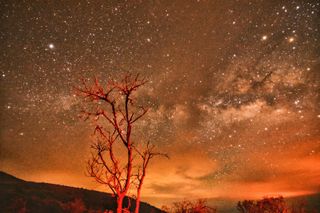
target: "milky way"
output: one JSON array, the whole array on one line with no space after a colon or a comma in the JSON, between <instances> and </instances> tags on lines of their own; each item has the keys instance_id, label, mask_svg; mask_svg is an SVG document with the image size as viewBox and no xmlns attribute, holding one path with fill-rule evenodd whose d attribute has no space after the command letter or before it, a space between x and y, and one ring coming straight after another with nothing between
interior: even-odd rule
<instances>
[{"instance_id":1,"label":"milky way","mask_svg":"<svg viewBox=\"0 0 320 213\"><path fill-rule=\"evenodd\" d=\"M82 102L74 94L73 86L78 85L81 77L90 79L96 76L103 81L111 76L116 77L127 71L140 74L149 78L149 82L137 96L150 106L150 110L144 121L139 124L137 136L150 140L170 155L170 160L160 160L152 164L143 195L152 202L159 198L208 197L223 197L242 198L259 197L270 194L280 194L287 196L319 192L320 159L319 62L319 15L320 3L316 1L217 1L199 0L195 1L71 1L55 2L33 1L4 1L0 2L1 14L1 64L1 132L0 169L30 180L52 182L105 190L84 175L93 128L78 117Z\"/></svg>"}]
</instances>

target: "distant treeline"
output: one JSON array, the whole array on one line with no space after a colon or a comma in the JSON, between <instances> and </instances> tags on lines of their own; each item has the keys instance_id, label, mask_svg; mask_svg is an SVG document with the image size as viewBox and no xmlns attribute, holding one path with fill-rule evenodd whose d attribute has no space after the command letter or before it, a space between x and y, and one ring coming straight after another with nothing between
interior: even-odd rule
<instances>
[{"instance_id":1,"label":"distant treeline","mask_svg":"<svg viewBox=\"0 0 320 213\"><path fill-rule=\"evenodd\" d=\"M310 210L306 208L306 204L303 202L299 202L291 204L288 204L282 196L277 197L266 197L260 200L249 200L239 201L236 206L237 211L241 213L316 213L319 212L315 209ZM200 200L192 201L186 200L174 203L170 206L163 206L162 210L169 213L214 213L219 212L217 208L209 207L205 199L198 199Z\"/></svg>"}]
</instances>

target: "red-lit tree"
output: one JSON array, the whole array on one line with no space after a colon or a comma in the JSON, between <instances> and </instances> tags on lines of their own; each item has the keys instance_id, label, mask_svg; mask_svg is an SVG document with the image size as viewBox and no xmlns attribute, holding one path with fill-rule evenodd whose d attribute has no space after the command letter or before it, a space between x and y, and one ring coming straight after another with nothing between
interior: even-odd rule
<instances>
[{"instance_id":1,"label":"red-lit tree","mask_svg":"<svg viewBox=\"0 0 320 213\"><path fill-rule=\"evenodd\" d=\"M86 80L82 80L82 86L77 89L78 93L85 99L90 107L82 112L84 116L85 120L91 118L95 121L95 130L96 140L91 144L92 155L87 165L87 173L99 183L106 185L116 197L117 201L117 213L121 213L130 208L130 201L128 207L123 208L123 201L132 186L136 187L136 203L135 212L139 213L141 191L149 162L155 156L167 156L154 150L154 146L149 141L144 147L140 141L133 140L132 135L136 122L142 118L149 111L143 106L137 106L135 92L141 87L146 84L146 80L138 75L134 76L130 74L126 74L120 81L110 80L104 88L96 78L94 84L88 84ZM137 159L133 156L139 156Z\"/></svg>"}]
</instances>

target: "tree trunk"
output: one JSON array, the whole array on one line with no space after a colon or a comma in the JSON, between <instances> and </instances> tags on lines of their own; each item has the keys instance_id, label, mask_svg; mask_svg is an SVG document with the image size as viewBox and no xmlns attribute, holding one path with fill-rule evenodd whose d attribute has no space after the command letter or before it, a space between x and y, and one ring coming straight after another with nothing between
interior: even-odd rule
<instances>
[{"instance_id":1,"label":"tree trunk","mask_svg":"<svg viewBox=\"0 0 320 213\"><path fill-rule=\"evenodd\" d=\"M140 203L140 195L141 187L139 190L138 188L136 200L135 213L139 213Z\"/></svg>"},{"instance_id":2,"label":"tree trunk","mask_svg":"<svg viewBox=\"0 0 320 213\"><path fill-rule=\"evenodd\" d=\"M139 213L140 204L140 200L141 192L142 187L146 173L146 169L150 159L150 154L149 157L145 158L144 158L142 176L141 176L137 190L136 204L135 213Z\"/></svg>"},{"instance_id":3,"label":"tree trunk","mask_svg":"<svg viewBox=\"0 0 320 213\"><path fill-rule=\"evenodd\" d=\"M122 196L122 195L118 197L117 200L117 213L122 213L123 204L123 200L124 196Z\"/></svg>"}]
</instances>

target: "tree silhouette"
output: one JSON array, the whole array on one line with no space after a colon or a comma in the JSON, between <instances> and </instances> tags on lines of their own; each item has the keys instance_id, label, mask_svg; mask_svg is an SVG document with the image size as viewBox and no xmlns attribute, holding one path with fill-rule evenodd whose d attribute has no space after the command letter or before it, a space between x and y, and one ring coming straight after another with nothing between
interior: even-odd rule
<instances>
[{"instance_id":1,"label":"tree silhouette","mask_svg":"<svg viewBox=\"0 0 320 213\"><path fill-rule=\"evenodd\" d=\"M254 201L250 200L246 200L241 202L239 201L237 205L237 208L239 212L244 213L286 213L290 212L283 197L281 196L279 197L273 197L263 198L262 200Z\"/></svg>"},{"instance_id":2,"label":"tree silhouette","mask_svg":"<svg viewBox=\"0 0 320 213\"><path fill-rule=\"evenodd\" d=\"M207 201L204 199L199 199L195 201L184 200L179 202L174 202L172 206L173 207L163 206L162 209L163 211L173 213L215 213L217 209L207 206Z\"/></svg>"},{"instance_id":3,"label":"tree silhouette","mask_svg":"<svg viewBox=\"0 0 320 213\"><path fill-rule=\"evenodd\" d=\"M237 205L237 208L239 212L244 213L316 213L317 211L318 210L314 209L307 208L306 203L303 201L299 200L294 203L292 203L290 207L282 196L278 196L280 197L266 197L260 200L249 200L239 201Z\"/></svg>"},{"instance_id":4,"label":"tree silhouette","mask_svg":"<svg viewBox=\"0 0 320 213\"><path fill-rule=\"evenodd\" d=\"M95 126L94 132L96 136L96 140L91 145L92 154L87 165L87 173L99 183L108 186L117 200L117 213L121 213L124 211L129 211L130 204L125 208L123 208L123 200L133 185L136 189L136 199L135 212L139 213L141 191L144 181L149 163L152 158L156 156L168 156L155 151L155 146L148 142L144 146L137 140L133 140L132 135L136 122L146 115L148 111L147 107L137 105L137 99L134 93L147 82L144 78L140 78L139 75L134 76L130 74L126 74L121 80L109 80L105 87L101 86L97 78L92 84L88 84L86 80L82 79L82 86L76 88L78 92L85 100L88 108L82 111L85 120L93 118Z\"/></svg>"}]
</instances>

